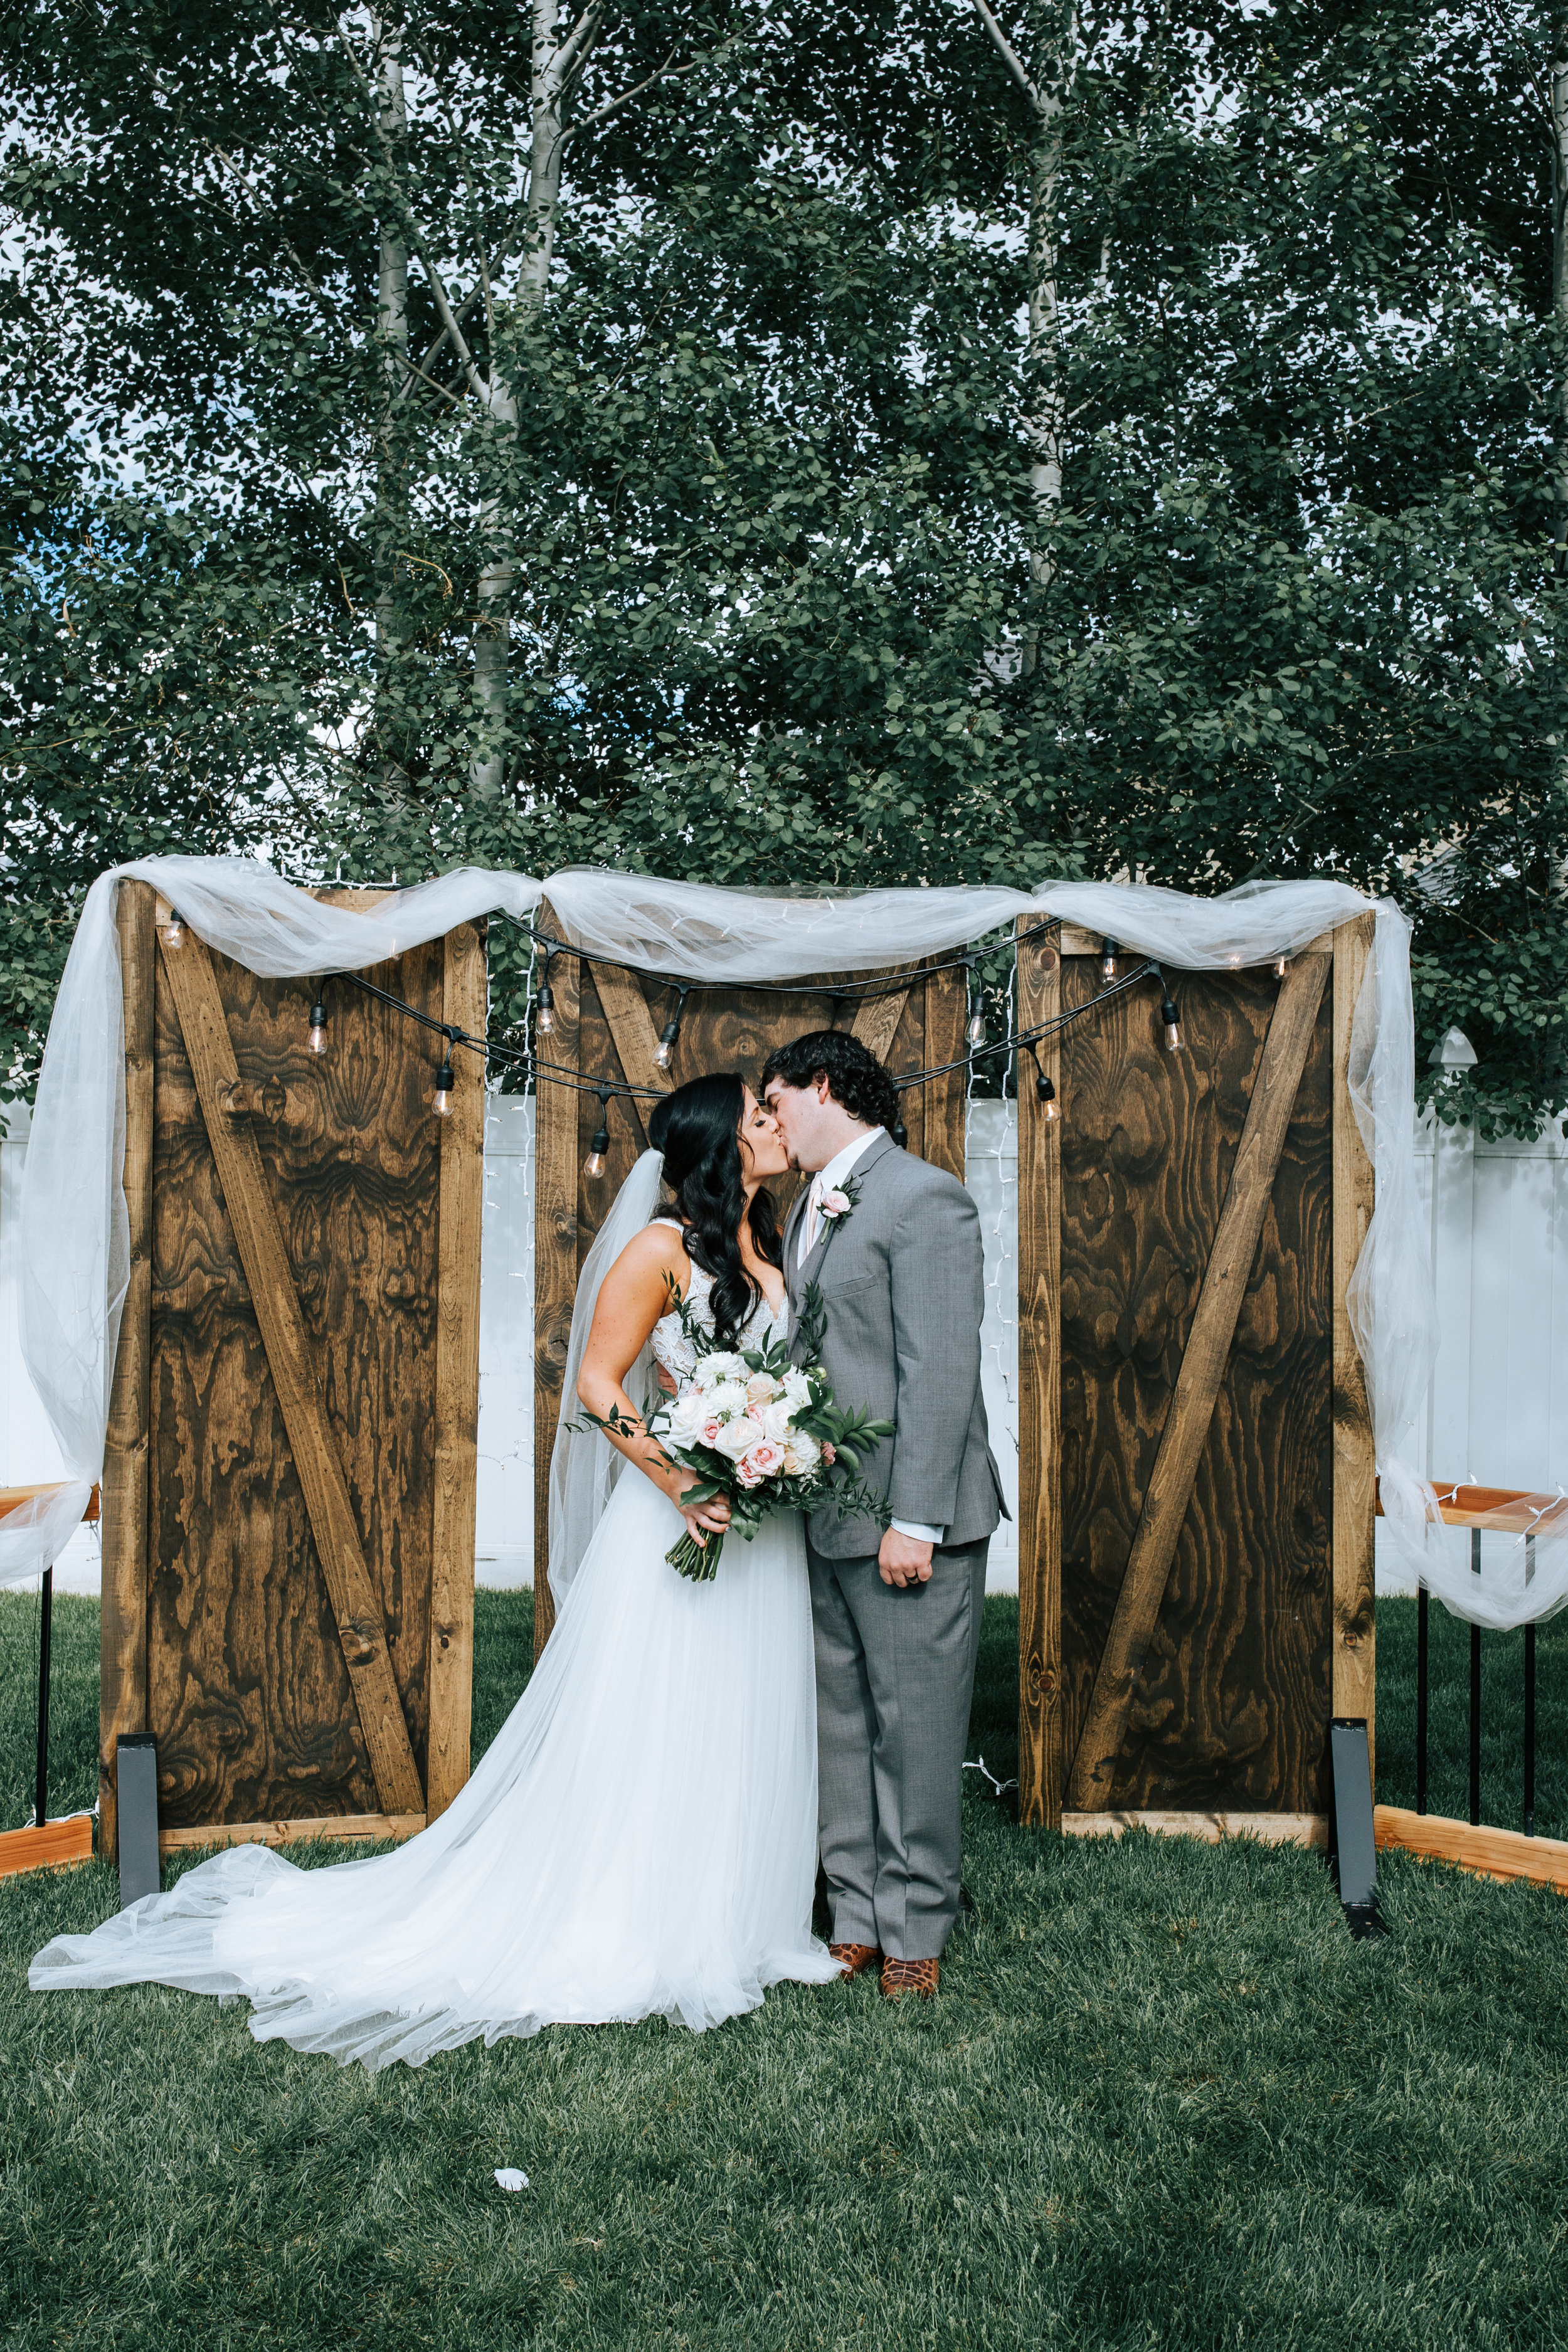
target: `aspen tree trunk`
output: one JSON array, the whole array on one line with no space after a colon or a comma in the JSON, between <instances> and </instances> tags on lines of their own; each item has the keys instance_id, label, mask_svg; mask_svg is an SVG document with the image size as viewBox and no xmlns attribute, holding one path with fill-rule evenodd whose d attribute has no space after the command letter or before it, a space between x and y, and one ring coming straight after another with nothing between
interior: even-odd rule
<instances>
[{"instance_id":1,"label":"aspen tree trunk","mask_svg":"<svg viewBox=\"0 0 1568 2352\"><path fill-rule=\"evenodd\" d=\"M1553 534L1555 566L1560 577L1568 574L1568 13L1556 19L1551 70L1553 319L1557 335L1556 378L1554 405Z\"/></svg>"},{"instance_id":2,"label":"aspen tree trunk","mask_svg":"<svg viewBox=\"0 0 1568 2352\"><path fill-rule=\"evenodd\" d=\"M408 347L408 252L395 211L381 221L378 236L377 336L382 356L376 532L375 536L377 677L384 675L395 644L394 573L404 504L404 487L396 446L395 417L406 383ZM377 65L375 96L383 133L390 152L401 165L405 145L406 114L400 35L382 19L372 19Z\"/></svg>"},{"instance_id":3,"label":"aspen tree trunk","mask_svg":"<svg viewBox=\"0 0 1568 2352\"><path fill-rule=\"evenodd\" d=\"M1031 120L1028 179L1027 322L1023 425L1029 454L1031 599L1040 596L1055 573L1051 547L1061 505L1066 416L1058 287L1059 216L1065 106L1077 76L1079 31L1076 0L1034 0L1028 19L1027 65L987 0L972 3L997 54L1028 103ZM1026 624L1021 667L1026 677L1038 667L1038 625Z\"/></svg>"},{"instance_id":4,"label":"aspen tree trunk","mask_svg":"<svg viewBox=\"0 0 1568 2352\"><path fill-rule=\"evenodd\" d=\"M1030 452L1029 479L1033 511L1030 566L1033 593L1037 596L1048 584L1055 568L1050 548L1062 499L1064 410L1061 329L1058 291L1058 218L1062 156L1063 92L1068 61L1064 50L1071 36L1071 22L1059 8L1043 10L1045 37L1037 50L1033 81L1037 94L1031 146L1028 264L1028 338L1026 428ZM1037 664L1038 631L1033 625L1025 633L1024 670L1031 675Z\"/></svg>"},{"instance_id":5,"label":"aspen tree trunk","mask_svg":"<svg viewBox=\"0 0 1568 2352\"><path fill-rule=\"evenodd\" d=\"M531 86L531 121L528 243L518 280L520 323L525 330L537 321L546 301L559 201L564 131L563 112L567 86L580 73L595 32L594 14L586 11L563 35L559 0L534 0ZM476 699L489 739L472 763L471 786L475 799L489 802L499 799L505 786L505 759L500 746L506 726L510 687L510 601L518 570L500 498L491 498L482 509L481 525L489 552L479 576L474 672ZM493 426L514 432L517 421L516 397L497 352L491 350L489 411Z\"/></svg>"}]
</instances>

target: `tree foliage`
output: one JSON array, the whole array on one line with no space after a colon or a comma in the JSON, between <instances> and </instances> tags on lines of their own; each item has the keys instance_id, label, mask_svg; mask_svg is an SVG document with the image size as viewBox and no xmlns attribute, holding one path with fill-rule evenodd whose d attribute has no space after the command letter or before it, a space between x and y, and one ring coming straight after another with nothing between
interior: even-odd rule
<instances>
[{"instance_id":1,"label":"tree foliage","mask_svg":"<svg viewBox=\"0 0 1568 2352\"><path fill-rule=\"evenodd\" d=\"M1562 428L1568 288L1555 255L1554 23L1528 10L1227 4L1098 16L1039 4L1005 19L955 0L762 9L733 0L567 16L475 5L338 18L314 8L26 0L4 37L15 123L4 158L13 400L0 740L7 928L3 1042L28 1069L79 889L110 858L163 845L258 847L302 874L404 879L463 860L547 868L588 860L769 886L1126 874L1196 889L1322 871L1398 895L1415 917L1421 1045L1461 1024L1480 1059L1442 1108L1527 1131L1564 1098Z\"/></svg>"}]
</instances>

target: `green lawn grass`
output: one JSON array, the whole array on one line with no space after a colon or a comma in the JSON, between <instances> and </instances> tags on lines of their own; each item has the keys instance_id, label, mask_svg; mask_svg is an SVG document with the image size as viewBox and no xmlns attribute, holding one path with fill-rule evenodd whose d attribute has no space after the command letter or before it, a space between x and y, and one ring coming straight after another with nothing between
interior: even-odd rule
<instances>
[{"instance_id":1,"label":"green lawn grass","mask_svg":"<svg viewBox=\"0 0 1568 2352\"><path fill-rule=\"evenodd\" d=\"M665 2025L552 2032L371 2077L248 2038L244 2010L151 1987L105 1996L27 1993L26 1958L54 1932L93 1925L116 1899L104 1866L0 1882L0 2048L5 2129L0 2217L0 2325L6 2346L110 2347L1534 2347L1567 2343L1568 1913L1558 1896L1384 1856L1384 1942L1352 1944L1320 1858L1299 1851L1131 1837L1116 1846L1019 1832L1006 1805L970 1790L964 1916L933 2005L884 2004L872 1985L781 1989L753 2015L701 2038ZM57 1604L56 1808L91 1798L96 1605ZM24 1817L31 1768L30 1599L0 1600L0 1782L8 1822ZM491 1737L528 1670L529 1598L482 1594L477 1617L476 1751ZM1412 1603L1380 1608L1380 1794L1399 1796L1408 1777ZM973 1742L1003 1780L1015 1770L1012 1605L989 1603ZM1542 1629L1542 1794L1558 1826L1568 1645ZM1433 1799L1463 1809L1463 1629L1455 1629L1461 1679ZM1500 1820L1516 1800L1517 1768L1500 1724L1489 1788ZM530 2191L505 2197L490 2177L504 2163L530 2173Z\"/></svg>"}]
</instances>

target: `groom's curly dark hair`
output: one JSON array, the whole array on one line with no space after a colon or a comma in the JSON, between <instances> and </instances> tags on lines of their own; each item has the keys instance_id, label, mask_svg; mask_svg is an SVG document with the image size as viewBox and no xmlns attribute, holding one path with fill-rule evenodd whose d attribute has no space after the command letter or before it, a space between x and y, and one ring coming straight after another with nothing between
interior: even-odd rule
<instances>
[{"instance_id":1,"label":"groom's curly dark hair","mask_svg":"<svg viewBox=\"0 0 1568 2352\"><path fill-rule=\"evenodd\" d=\"M884 1067L858 1038L845 1030L813 1031L771 1052L763 1070L760 1092L775 1077L793 1088L807 1087L826 1076L830 1096L847 1114L869 1126L882 1126L891 1130L899 1119L899 1090Z\"/></svg>"}]
</instances>

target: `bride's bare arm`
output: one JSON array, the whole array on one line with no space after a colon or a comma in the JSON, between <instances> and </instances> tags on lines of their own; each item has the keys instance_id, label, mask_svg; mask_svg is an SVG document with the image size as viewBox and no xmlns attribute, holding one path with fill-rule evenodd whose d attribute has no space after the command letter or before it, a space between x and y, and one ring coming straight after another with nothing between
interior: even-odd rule
<instances>
[{"instance_id":1,"label":"bride's bare arm","mask_svg":"<svg viewBox=\"0 0 1568 2352\"><path fill-rule=\"evenodd\" d=\"M669 1309L671 1279L683 1294L689 1283L689 1262L678 1234L668 1226L652 1225L633 1239L616 1262L602 1284L577 1384L578 1400L599 1419L607 1420L613 1408L637 1433L624 1439L606 1430L609 1441L680 1508L697 1539L728 1527L731 1507L721 1496L688 1510L680 1500L686 1488L700 1483L693 1473L668 1464L655 1441L645 1433L639 1413L624 1387L625 1378L658 1322Z\"/></svg>"}]
</instances>

